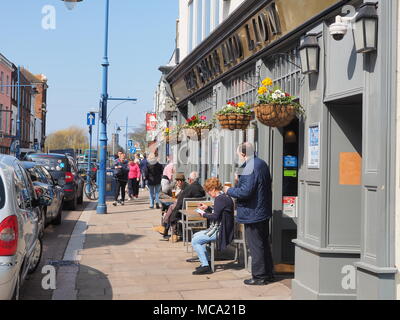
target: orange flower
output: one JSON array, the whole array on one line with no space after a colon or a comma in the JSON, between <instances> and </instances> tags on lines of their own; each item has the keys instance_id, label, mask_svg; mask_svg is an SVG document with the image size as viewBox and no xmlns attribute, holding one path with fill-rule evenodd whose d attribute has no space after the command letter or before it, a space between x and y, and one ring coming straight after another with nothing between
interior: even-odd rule
<instances>
[{"instance_id":1,"label":"orange flower","mask_svg":"<svg viewBox=\"0 0 400 320\"><path fill-rule=\"evenodd\" d=\"M267 92L267 88L263 87L260 87L258 90L258 94L261 95L265 94Z\"/></svg>"}]
</instances>

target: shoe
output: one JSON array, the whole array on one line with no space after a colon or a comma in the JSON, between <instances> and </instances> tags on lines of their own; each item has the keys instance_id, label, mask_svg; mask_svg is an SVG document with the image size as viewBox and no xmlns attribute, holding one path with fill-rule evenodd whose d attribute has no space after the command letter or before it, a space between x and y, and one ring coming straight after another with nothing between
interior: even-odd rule
<instances>
[{"instance_id":1,"label":"shoe","mask_svg":"<svg viewBox=\"0 0 400 320\"><path fill-rule=\"evenodd\" d=\"M170 241L173 243L179 242L181 239L178 235L173 235L170 237Z\"/></svg>"},{"instance_id":2,"label":"shoe","mask_svg":"<svg viewBox=\"0 0 400 320\"><path fill-rule=\"evenodd\" d=\"M123 206L124 205L124 201L122 201L119 203Z\"/></svg>"},{"instance_id":3,"label":"shoe","mask_svg":"<svg viewBox=\"0 0 400 320\"><path fill-rule=\"evenodd\" d=\"M210 267L208 266L202 266L196 269L196 270L191 273L194 275L200 275L207 274L211 274L213 273Z\"/></svg>"},{"instance_id":4,"label":"shoe","mask_svg":"<svg viewBox=\"0 0 400 320\"><path fill-rule=\"evenodd\" d=\"M248 279L244 280L244 284L249 285L265 285L269 282L267 280L261 279L256 279L250 278L252 279Z\"/></svg>"},{"instance_id":5,"label":"shoe","mask_svg":"<svg viewBox=\"0 0 400 320\"><path fill-rule=\"evenodd\" d=\"M201 265L195 268L197 270L203 267ZM211 266L211 261L208 261L208 266Z\"/></svg>"},{"instance_id":6,"label":"shoe","mask_svg":"<svg viewBox=\"0 0 400 320\"><path fill-rule=\"evenodd\" d=\"M167 235L165 235L162 237L163 238L159 240L161 241L169 241L171 236Z\"/></svg>"},{"instance_id":7,"label":"shoe","mask_svg":"<svg viewBox=\"0 0 400 320\"><path fill-rule=\"evenodd\" d=\"M154 206L151 206L148 208L153 209L154 209Z\"/></svg>"},{"instance_id":8,"label":"shoe","mask_svg":"<svg viewBox=\"0 0 400 320\"><path fill-rule=\"evenodd\" d=\"M163 226L157 226L159 227L154 227L153 230L161 234L162 235L164 235L165 231L165 227Z\"/></svg>"},{"instance_id":9,"label":"shoe","mask_svg":"<svg viewBox=\"0 0 400 320\"><path fill-rule=\"evenodd\" d=\"M158 209L160 209L160 206L157 202L156 207Z\"/></svg>"},{"instance_id":10,"label":"shoe","mask_svg":"<svg viewBox=\"0 0 400 320\"><path fill-rule=\"evenodd\" d=\"M134 200L130 197L129 196L128 201Z\"/></svg>"},{"instance_id":11,"label":"shoe","mask_svg":"<svg viewBox=\"0 0 400 320\"><path fill-rule=\"evenodd\" d=\"M113 204L113 206L117 206L117 201L114 201Z\"/></svg>"}]
</instances>

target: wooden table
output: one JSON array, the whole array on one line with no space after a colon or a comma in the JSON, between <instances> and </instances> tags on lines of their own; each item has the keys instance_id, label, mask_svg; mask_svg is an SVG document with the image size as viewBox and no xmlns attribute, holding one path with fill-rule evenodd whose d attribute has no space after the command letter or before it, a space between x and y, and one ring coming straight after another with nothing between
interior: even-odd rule
<instances>
[{"instance_id":1,"label":"wooden table","mask_svg":"<svg viewBox=\"0 0 400 320\"><path fill-rule=\"evenodd\" d=\"M182 214L182 224L183 242L185 246L188 241L188 236L189 224L196 224L203 225L205 228L207 225L207 219L202 217L201 215L194 211L196 210L194 209L190 210L179 210Z\"/></svg>"}]
</instances>

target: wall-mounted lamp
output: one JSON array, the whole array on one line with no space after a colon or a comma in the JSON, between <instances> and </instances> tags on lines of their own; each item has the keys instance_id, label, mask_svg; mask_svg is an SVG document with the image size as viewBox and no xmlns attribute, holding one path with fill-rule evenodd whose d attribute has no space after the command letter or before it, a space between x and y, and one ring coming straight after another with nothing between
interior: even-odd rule
<instances>
[{"instance_id":1,"label":"wall-mounted lamp","mask_svg":"<svg viewBox=\"0 0 400 320\"><path fill-rule=\"evenodd\" d=\"M355 21L354 30L353 32L355 41L356 51L359 53L365 53L372 52L377 50L378 32L378 16L377 12L376 3L368 2L361 5Z\"/></svg>"},{"instance_id":2,"label":"wall-mounted lamp","mask_svg":"<svg viewBox=\"0 0 400 320\"><path fill-rule=\"evenodd\" d=\"M371 2L366 2L360 6L357 13L351 17L346 17L336 16L336 21L328 27L330 34L335 40L340 41L343 39L346 34L349 27L353 27L353 34L356 50L359 53L369 53L377 50L378 32L378 24L377 3Z\"/></svg>"},{"instance_id":3,"label":"wall-mounted lamp","mask_svg":"<svg viewBox=\"0 0 400 320\"><path fill-rule=\"evenodd\" d=\"M301 64L302 73L304 74L319 73L319 51L320 49L317 38L317 34L307 34L305 37L303 42L299 49Z\"/></svg>"}]
</instances>

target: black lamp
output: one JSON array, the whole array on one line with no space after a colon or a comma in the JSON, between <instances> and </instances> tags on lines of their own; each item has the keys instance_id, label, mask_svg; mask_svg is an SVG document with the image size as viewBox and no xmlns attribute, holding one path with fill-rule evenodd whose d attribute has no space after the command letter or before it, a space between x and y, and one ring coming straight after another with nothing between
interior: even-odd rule
<instances>
[{"instance_id":1,"label":"black lamp","mask_svg":"<svg viewBox=\"0 0 400 320\"><path fill-rule=\"evenodd\" d=\"M301 64L302 73L304 74L319 73L319 51L320 49L317 38L317 34L307 34L305 37L303 42L299 49Z\"/></svg>"},{"instance_id":2,"label":"black lamp","mask_svg":"<svg viewBox=\"0 0 400 320\"><path fill-rule=\"evenodd\" d=\"M370 2L366 2L360 6L357 16L356 16L353 33L355 42L356 50L359 53L365 53L372 52L377 50L378 32L378 16L376 8L376 3Z\"/></svg>"}]
</instances>

